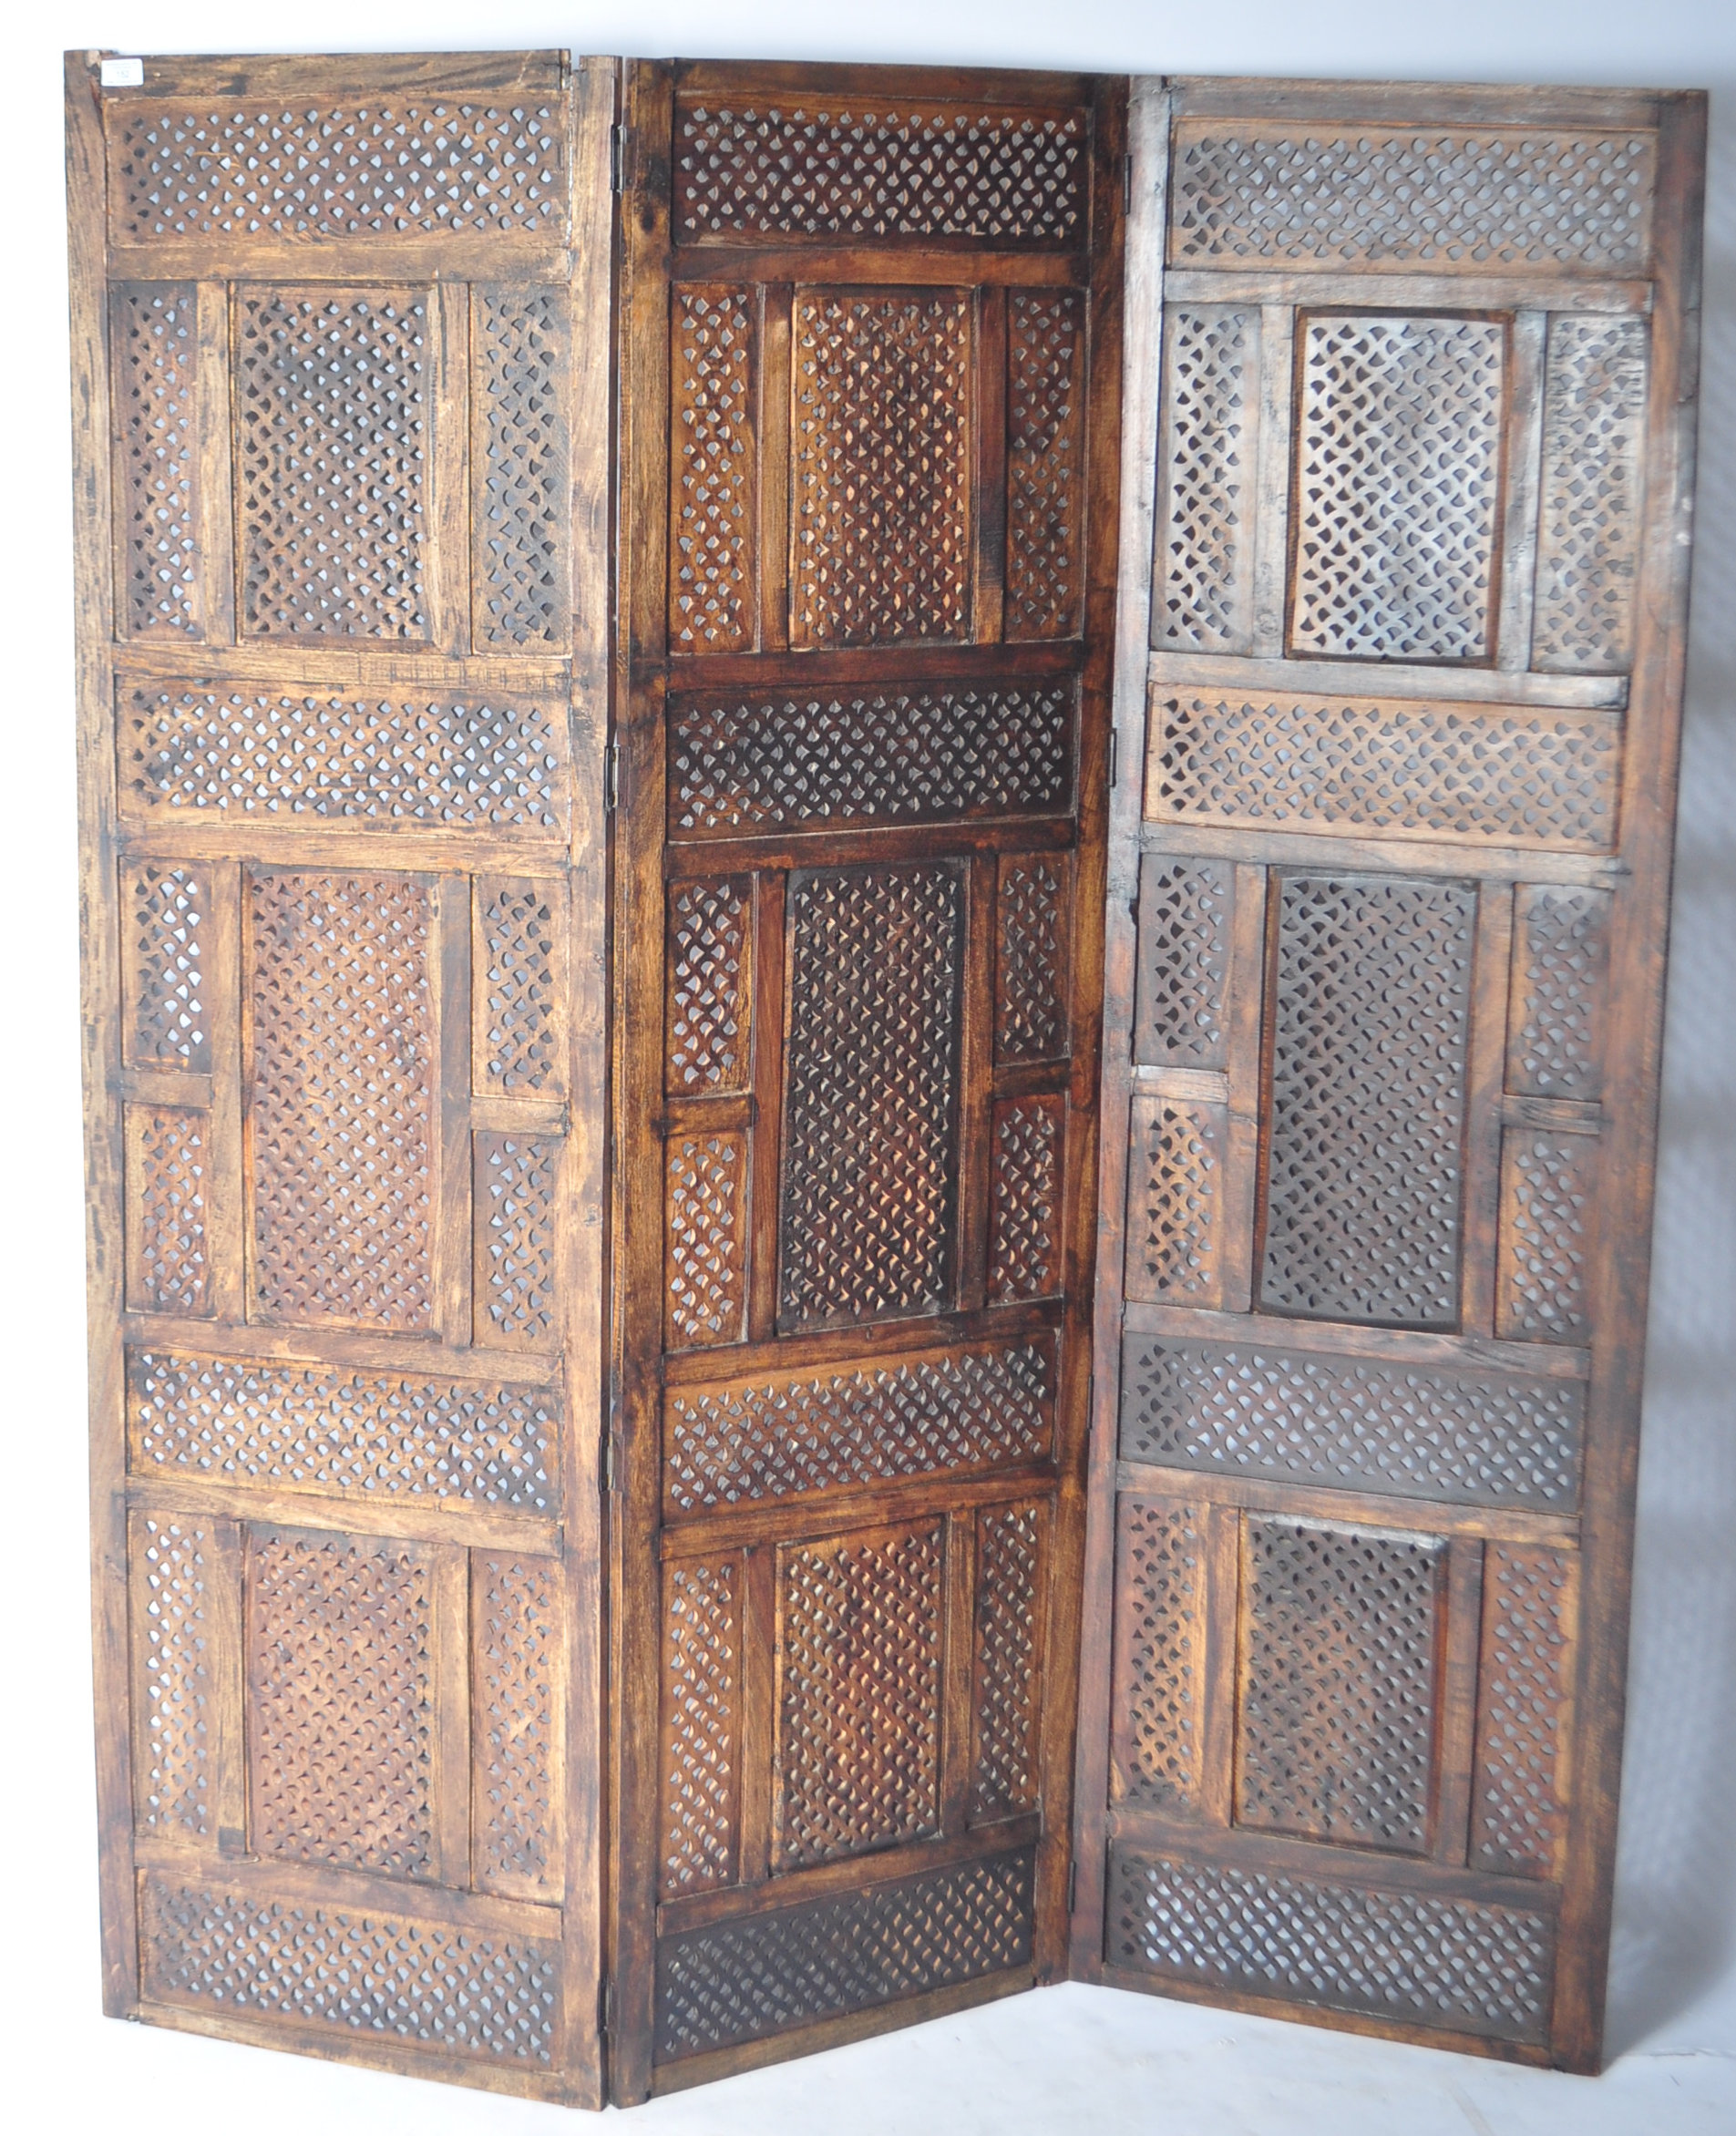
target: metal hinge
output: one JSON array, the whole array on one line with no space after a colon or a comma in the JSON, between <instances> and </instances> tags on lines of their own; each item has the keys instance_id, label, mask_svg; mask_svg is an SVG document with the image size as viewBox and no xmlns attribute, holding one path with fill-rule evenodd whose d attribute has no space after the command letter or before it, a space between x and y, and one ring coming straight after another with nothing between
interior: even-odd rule
<instances>
[{"instance_id":1,"label":"metal hinge","mask_svg":"<svg viewBox=\"0 0 1736 2136\"><path fill-rule=\"evenodd\" d=\"M620 1433L612 1423L606 1432L601 1448L601 1485L605 1495L612 1495L620 1489L621 1459Z\"/></svg>"},{"instance_id":2,"label":"metal hinge","mask_svg":"<svg viewBox=\"0 0 1736 2136\"><path fill-rule=\"evenodd\" d=\"M611 127L610 143L611 181L611 192L619 194L622 190L623 177L625 127L618 123Z\"/></svg>"},{"instance_id":3,"label":"metal hinge","mask_svg":"<svg viewBox=\"0 0 1736 2136\"><path fill-rule=\"evenodd\" d=\"M614 1994L612 1979L605 1977L599 1984L597 2005L597 2023L599 2032L605 2036L612 2034L614 2019Z\"/></svg>"},{"instance_id":4,"label":"metal hinge","mask_svg":"<svg viewBox=\"0 0 1736 2136\"><path fill-rule=\"evenodd\" d=\"M1108 786L1113 790L1118 783L1118 753L1119 733L1117 728L1112 727L1109 737L1108 771Z\"/></svg>"},{"instance_id":5,"label":"metal hinge","mask_svg":"<svg viewBox=\"0 0 1736 2136\"><path fill-rule=\"evenodd\" d=\"M1133 178L1134 159L1131 152L1124 156L1124 210L1126 213L1131 211L1133 194Z\"/></svg>"},{"instance_id":6,"label":"metal hinge","mask_svg":"<svg viewBox=\"0 0 1736 2136\"><path fill-rule=\"evenodd\" d=\"M1067 1910L1070 1917L1076 1909L1077 1885L1077 1860L1075 1856L1069 1862L1067 1894Z\"/></svg>"},{"instance_id":7,"label":"metal hinge","mask_svg":"<svg viewBox=\"0 0 1736 2136\"><path fill-rule=\"evenodd\" d=\"M613 812L618 806L619 792L620 744L618 740L610 742L605 752L605 783L604 800L606 812Z\"/></svg>"}]
</instances>

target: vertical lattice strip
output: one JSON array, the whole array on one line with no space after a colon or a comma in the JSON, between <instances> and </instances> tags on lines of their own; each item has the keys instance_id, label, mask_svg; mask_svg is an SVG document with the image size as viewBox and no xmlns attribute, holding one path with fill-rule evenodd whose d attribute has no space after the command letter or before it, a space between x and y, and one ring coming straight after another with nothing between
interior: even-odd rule
<instances>
[{"instance_id":1,"label":"vertical lattice strip","mask_svg":"<svg viewBox=\"0 0 1736 2136\"><path fill-rule=\"evenodd\" d=\"M196 288L189 283L123 285L113 290L110 314L121 581L116 604L128 635L197 638L202 634L200 569L196 516L198 426Z\"/></svg>"},{"instance_id":2,"label":"vertical lattice strip","mask_svg":"<svg viewBox=\"0 0 1736 2136\"><path fill-rule=\"evenodd\" d=\"M1113 1788L1118 1798L1173 1813L1198 1813L1203 1788L1207 1597L1206 1510L1203 1506L1123 1494L1117 1508L1115 1610Z\"/></svg>"},{"instance_id":3,"label":"vertical lattice strip","mask_svg":"<svg viewBox=\"0 0 1736 2136\"><path fill-rule=\"evenodd\" d=\"M208 1520L134 1512L129 1518L129 1548L135 1713L135 1813L139 1830L173 1836L211 1837L215 1825L212 1783L215 1720L212 1647L211 1583L215 1570L213 1531Z\"/></svg>"},{"instance_id":4,"label":"vertical lattice strip","mask_svg":"<svg viewBox=\"0 0 1736 2136\"><path fill-rule=\"evenodd\" d=\"M1471 1864L1495 1873L1547 1878L1556 1875L1567 1834L1567 1729L1570 1718L1578 1558L1564 1550L1490 1542L1484 1551L1483 1638L1472 1825Z\"/></svg>"},{"instance_id":5,"label":"vertical lattice strip","mask_svg":"<svg viewBox=\"0 0 1736 2136\"><path fill-rule=\"evenodd\" d=\"M489 1131L474 1135L474 1222L475 1340L498 1347L547 1350L557 1342L556 1190L563 1141Z\"/></svg>"},{"instance_id":6,"label":"vertical lattice strip","mask_svg":"<svg viewBox=\"0 0 1736 2136\"><path fill-rule=\"evenodd\" d=\"M1142 859L1139 893L1135 1060L1155 1065L1217 1068L1226 1064L1226 990L1228 984L1233 872L1228 860L1174 860L1150 853Z\"/></svg>"},{"instance_id":7,"label":"vertical lattice strip","mask_svg":"<svg viewBox=\"0 0 1736 2136\"><path fill-rule=\"evenodd\" d=\"M1497 1332L1517 1339L1577 1344L1590 1340L1587 1253L1599 1144L1595 1136L1509 1129L1503 1138L1502 1220L1498 1260Z\"/></svg>"},{"instance_id":8,"label":"vertical lattice strip","mask_svg":"<svg viewBox=\"0 0 1736 2136\"><path fill-rule=\"evenodd\" d=\"M211 1309L211 1273L209 1237L210 1121L205 1112L134 1104L127 1108L128 1289L129 1302L139 1310L200 1317Z\"/></svg>"},{"instance_id":9,"label":"vertical lattice strip","mask_svg":"<svg viewBox=\"0 0 1736 2136\"><path fill-rule=\"evenodd\" d=\"M122 1043L127 1064L210 1072L211 1064L204 992L204 958L212 912L210 875L202 865L136 861L123 870L124 893L128 913L122 963L126 1002Z\"/></svg>"},{"instance_id":10,"label":"vertical lattice strip","mask_svg":"<svg viewBox=\"0 0 1736 2136\"><path fill-rule=\"evenodd\" d=\"M673 1560L665 1569L663 1683L663 1763L660 1858L662 1892L669 1897L734 1882L739 1775L737 1745L741 1686L739 1557L725 1556L712 1561Z\"/></svg>"},{"instance_id":11,"label":"vertical lattice strip","mask_svg":"<svg viewBox=\"0 0 1736 2136\"><path fill-rule=\"evenodd\" d=\"M1214 1308L1219 1301L1223 1281L1222 1237L1223 1161L1228 1126L1227 1109L1222 1105L1143 1096L1133 1100L1125 1233L1125 1290L1129 1300L1181 1302Z\"/></svg>"},{"instance_id":12,"label":"vertical lattice strip","mask_svg":"<svg viewBox=\"0 0 1736 2136\"><path fill-rule=\"evenodd\" d=\"M474 293L475 385L474 498L472 510L474 590L473 637L478 645L536 650L561 646L566 640L569 578L566 537L570 510L565 401L570 299L564 286L519 289L478 288Z\"/></svg>"},{"instance_id":13,"label":"vertical lattice strip","mask_svg":"<svg viewBox=\"0 0 1736 2136\"><path fill-rule=\"evenodd\" d=\"M740 1340L744 1333L747 1270L747 1141L741 1134L689 1135L677 1133L666 1144L666 1343L673 1350Z\"/></svg>"},{"instance_id":14,"label":"vertical lattice strip","mask_svg":"<svg viewBox=\"0 0 1736 2136\"><path fill-rule=\"evenodd\" d=\"M1042 1706L1042 1604L1047 1508L1038 1504L991 1509L979 1513L974 1684L976 1730L971 1814L974 1823L1032 1809L1040 1802L1039 1737Z\"/></svg>"},{"instance_id":15,"label":"vertical lattice strip","mask_svg":"<svg viewBox=\"0 0 1736 2136\"><path fill-rule=\"evenodd\" d=\"M1008 299L1006 641L1069 638L1077 632L1083 562L1084 298L1078 292L1043 293L1014 290Z\"/></svg>"},{"instance_id":16,"label":"vertical lattice strip","mask_svg":"<svg viewBox=\"0 0 1736 2136\"><path fill-rule=\"evenodd\" d=\"M757 621L756 531L757 526L755 421L754 296L749 290L687 286L673 290L672 353L670 632L673 650L689 652L753 651Z\"/></svg>"},{"instance_id":17,"label":"vertical lattice strip","mask_svg":"<svg viewBox=\"0 0 1736 2136\"><path fill-rule=\"evenodd\" d=\"M551 1559L476 1552L471 1559L473 1658L472 1792L475 1872L479 1887L533 1898L558 1894L563 1882L560 1856L561 1626L562 1614L558 1568Z\"/></svg>"},{"instance_id":18,"label":"vertical lattice strip","mask_svg":"<svg viewBox=\"0 0 1736 2136\"><path fill-rule=\"evenodd\" d=\"M1251 622L1251 541L1258 380L1259 314L1255 309L1176 307L1166 313L1166 373L1155 560L1153 642L1162 650L1236 653L1248 649Z\"/></svg>"},{"instance_id":19,"label":"vertical lattice strip","mask_svg":"<svg viewBox=\"0 0 1736 2136\"><path fill-rule=\"evenodd\" d=\"M565 910L562 885L555 881L478 878L474 889L478 971L474 1077L478 1092L513 1095L560 1093L565 1083L559 1010Z\"/></svg>"}]
</instances>

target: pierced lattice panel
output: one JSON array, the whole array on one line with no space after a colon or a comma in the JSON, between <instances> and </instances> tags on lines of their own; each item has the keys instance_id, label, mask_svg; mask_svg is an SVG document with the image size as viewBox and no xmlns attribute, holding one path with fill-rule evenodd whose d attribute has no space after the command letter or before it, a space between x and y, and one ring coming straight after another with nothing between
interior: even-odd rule
<instances>
[{"instance_id":1,"label":"pierced lattice panel","mask_svg":"<svg viewBox=\"0 0 1736 2136\"><path fill-rule=\"evenodd\" d=\"M1223 1290L1223 1169L1229 1124L1224 1105L1136 1095L1132 1102L1125 1221L1125 1295L1131 1300L1217 1306Z\"/></svg>"},{"instance_id":2,"label":"pierced lattice panel","mask_svg":"<svg viewBox=\"0 0 1736 2136\"><path fill-rule=\"evenodd\" d=\"M667 1898L733 1882L736 1875L739 1706L742 1691L741 1614L741 1560L732 1555L705 1560L673 1560L664 1567L660 1888Z\"/></svg>"},{"instance_id":3,"label":"pierced lattice panel","mask_svg":"<svg viewBox=\"0 0 1736 2136\"><path fill-rule=\"evenodd\" d=\"M1042 1097L1002 1104L993 1110L988 1300L991 1305L1056 1295L1063 1287L1062 1174L1065 1128L1065 1100L1059 1097Z\"/></svg>"},{"instance_id":4,"label":"pierced lattice panel","mask_svg":"<svg viewBox=\"0 0 1736 2136\"><path fill-rule=\"evenodd\" d=\"M1477 662L1490 656L1495 601L1505 379L1505 328L1501 323L1454 317L1310 316L1300 323L1294 549L1289 633L1291 652L1344 658Z\"/></svg>"},{"instance_id":5,"label":"pierced lattice panel","mask_svg":"<svg viewBox=\"0 0 1736 2136\"><path fill-rule=\"evenodd\" d=\"M967 638L971 625L972 335L971 297L956 290L853 295L819 291L797 293L793 331L791 645L798 648Z\"/></svg>"},{"instance_id":6,"label":"pierced lattice panel","mask_svg":"<svg viewBox=\"0 0 1736 2136\"><path fill-rule=\"evenodd\" d=\"M116 508L119 523L118 607L128 636L198 638L203 634L202 573L197 509L199 423L197 293L192 283L117 285L110 293L110 355L115 408Z\"/></svg>"},{"instance_id":7,"label":"pierced lattice panel","mask_svg":"<svg viewBox=\"0 0 1736 2136\"><path fill-rule=\"evenodd\" d=\"M408 1876L431 1874L435 1868L434 1786L435 1669L432 1576L425 1549L387 1540L265 1529L251 1533L245 1593L250 1843L256 1854Z\"/></svg>"},{"instance_id":8,"label":"pierced lattice panel","mask_svg":"<svg viewBox=\"0 0 1736 2136\"><path fill-rule=\"evenodd\" d=\"M213 914L211 873L202 864L141 860L122 864L122 894L127 911L123 949L123 1054L128 1064L209 1072L211 1066L204 962Z\"/></svg>"},{"instance_id":9,"label":"pierced lattice panel","mask_svg":"<svg viewBox=\"0 0 1736 2136\"><path fill-rule=\"evenodd\" d=\"M544 1350L558 1346L557 1187L564 1140L500 1132L478 1132L474 1136L474 1340L493 1346Z\"/></svg>"},{"instance_id":10,"label":"pierced lattice panel","mask_svg":"<svg viewBox=\"0 0 1736 2136\"><path fill-rule=\"evenodd\" d=\"M997 899L995 989L995 1050L997 1061L1034 1061L1063 1057L1069 1046L1068 989L1068 938L1071 901L1069 860L1062 855L1002 856Z\"/></svg>"},{"instance_id":11,"label":"pierced lattice panel","mask_svg":"<svg viewBox=\"0 0 1736 2136\"><path fill-rule=\"evenodd\" d=\"M767 1373L714 1391L672 1390L664 1423L664 1493L673 1507L688 1512L931 1474L954 1474L1043 1458L1052 1451L1056 1363L1047 1344L1027 1343L933 1358L890 1361L828 1374Z\"/></svg>"},{"instance_id":12,"label":"pierced lattice panel","mask_svg":"<svg viewBox=\"0 0 1736 2136\"><path fill-rule=\"evenodd\" d=\"M1498 1874L1549 1878L1559 1874L1567 1838L1569 1751L1577 1600L1578 1557L1563 1550L1493 1542L1484 1546L1482 1656L1479 1672L1477 1739L1473 1786L1471 1864Z\"/></svg>"},{"instance_id":13,"label":"pierced lattice panel","mask_svg":"<svg viewBox=\"0 0 1736 2136\"><path fill-rule=\"evenodd\" d=\"M473 292L473 364L472 636L478 648L539 651L561 647L568 637L570 561L566 532L571 515L567 413L570 297L565 287L478 288Z\"/></svg>"},{"instance_id":14,"label":"pierced lattice panel","mask_svg":"<svg viewBox=\"0 0 1736 2136\"><path fill-rule=\"evenodd\" d=\"M1572 1344L1586 1344L1591 1337L1588 1255L1599 1154L1597 1136L1509 1129L1503 1135L1502 1211L1497 1264L1496 1332L1518 1339Z\"/></svg>"},{"instance_id":15,"label":"pierced lattice panel","mask_svg":"<svg viewBox=\"0 0 1736 2136\"><path fill-rule=\"evenodd\" d=\"M666 1145L665 1338L668 1350L678 1350L740 1340L745 1333L748 1254L748 1142L741 1133L722 1132L714 1134L672 1134Z\"/></svg>"},{"instance_id":16,"label":"pierced lattice panel","mask_svg":"<svg viewBox=\"0 0 1736 2136\"><path fill-rule=\"evenodd\" d=\"M1478 894L1474 885L1403 879L1284 877L1279 900L1260 1296L1267 1309L1374 1323L1453 1325L1458 1317L1462 1180L1472 948Z\"/></svg>"},{"instance_id":17,"label":"pierced lattice panel","mask_svg":"<svg viewBox=\"0 0 1736 2136\"><path fill-rule=\"evenodd\" d=\"M1054 246L1080 241L1088 208L1088 133L1084 111L1011 111L902 98L896 107L840 105L803 98L796 108L680 102L676 113L673 180L676 241L751 241L773 237L828 240L960 239Z\"/></svg>"},{"instance_id":18,"label":"pierced lattice panel","mask_svg":"<svg viewBox=\"0 0 1736 2136\"><path fill-rule=\"evenodd\" d=\"M1226 1063L1227 1001L1234 872L1228 861L1171 859L1150 853L1142 857L1138 904L1134 1052L1135 1061L1148 1064L1218 1068Z\"/></svg>"},{"instance_id":19,"label":"pierced lattice panel","mask_svg":"<svg viewBox=\"0 0 1736 2136\"><path fill-rule=\"evenodd\" d=\"M1514 962L1505 1085L1512 1092L1540 1096L1587 1100L1600 1096L1603 1078L1601 1046L1611 899L1608 891L1585 887L1521 886L1516 889Z\"/></svg>"},{"instance_id":20,"label":"pierced lattice panel","mask_svg":"<svg viewBox=\"0 0 1736 2136\"><path fill-rule=\"evenodd\" d=\"M126 1107L127 1289L128 1303L136 1309L171 1315L205 1316L212 1310L212 1268L209 1227L211 1168L210 1116L200 1111L139 1104Z\"/></svg>"},{"instance_id":21,"label":"pierced lattice panel","mask_svg":"<svg viewBox=\"0 0 1736 2136\"><path fill-rule=\"evenodd\" d=\"M1542 474L1531 665L1545 672L1622 672L1631 664L1643 497L1645 427L1649 385L1649 323L1644 318L1561 314L1550 318L1546 365Z\"/></svg>"},{"instance_id":22,"label":"pierced lattice panel","mask_svg":"<svg viewBox=\"0 0 1736 2136\"><path fill-rule=\"evenodd\" d=\"M777 1561L777 1706L774 1785L774 1862L785 1871L936 1835L940 1830L940 1691L945 1547L941 1523L936 1521L902 1530L783 1546Z\"/></svg>"},{"instance_id":23,"label":"pierced lattice panel","mask_svg":"<svg viewBox=\"0 0 1736 2136\"><path fill-rule=\"evenodd\" d=\"M1116 1521L1111 1790L1116 1798L1176 1814L1197 1814L1202 1805L1207 1591L1206 1507L1122 1494L1117 1504Z\"/></svg>"},{"instance_id":24,"label":"pierced lattice panel","mask_svg":"<svg viewBox=\"0 0 1736 2136\"><path fill-rule=\"evenodd\" d=\"M564 886L560 881L480 877L474 887L475 960L473 984L477 1012L473 1041L473 1076L478 1092L510 1095L561 1093L566 1083L560 1006L564 975L564 935L567 915Z\"/></svg>"},{"instance_id":25,"label":"pierced lattice panel","mask_svg":"<svg viewBox=\"0 0 1736 2136\"><path fill-rule=\"evenodd\" d=\"M1255 467L1252 450L1258 411L1260 314L1256 307L1166 307L1166 375L1155 558L1152 642L1166 651L1245 652L1250 644Z\"/></svg>"},{"instance_id":26,"label":"pierced lattice panel","mask_svg":"<svg viewBox=\"0 0 1736 2136\"><path fill-rule=\"evenodd\" d=\"M429 889L412 877L257 870L248 876L248 980L252 1072L246 1100L251 1156L252 1274L256 1311L267 1320L414 1330L432 1326L436 1043L430 969L433 915Z\"/></svg>"},{"instance_id":27,"label":"pierced lattice panel","mask_svg":"<svg viewBox=\"0 0 1736 2136\"><path fill-rule=\"evenodd\" d=\"M1441 1540L1248 1516L1244 1523L1243 1598L1237 1755L1237 1820L1241 1824L1407 1854L1423 1854L1428 1848L1439 1667L1436 1649L1447 1552Z\"/></svg>"},{"instance_id":28,"label":"pierced lattice panel","mask_svg":"<svg viewBox=\"0 0 1736 2136\"><path fill-rule=\"evenodd\" d=\"M975 1643L973 1671L975 1730L971 1813L973 1823L1036 1808L1041 1801L1042 1637L1049 1509L1044 1504L981 1510L977 1516Z\"/></svg>"},{"instance_id":29,"label":"pierced lattice panel","mask_svg":"<svg viewBox=\"0 0 1736 2136\"><path fill-rule=\"evenodd\" d=\"M426 641L431 635L424 555L430 526L424 476L431 452L429 304L427 293L372 293L276 288L242 290L237 296L235 405L242 636L330 636Z\"/></svg>"},{"instance_id":30,"label":"pierced lattice panel","mask_svg":"<svg viewBox=\"0 0 1736 2136\"><path fill-rule=\"evenodd\" d=\"M672 1095L744 1089L748 1080L752 932L751 877L673 882L667 891L665 1084Z\"/></svg>"},{"instance_id":31,"label":"pierced lattice panel","mask_svg":"<svg viewBox=\"0 0 1736 2136\"><path fill-rule=\"evenodd\" d=\"M758 499L754 400L757 389L754 293L745 289L679 286L672 293L670 640L677 652L753 651L756 636Z\"/></svg>"},{"instance_id":32,"label":"pierced lattice panel","mask_svg":"<svg viewBox=\"0 0 1736 2136\"><path fill-rule=\"evenodd\" d=\"M560 1896L563 1880L560 1858L560 1746L563 1604L558 1567L551 1559L479 1551L470 1556L472 1679L471 1730L472 1855L476 1884L482 1889L538 1899Z\"/></svg>"},{"instance_id":33,"label":"pierced lattice panel","mask_svg":"<svg viewBox=\"0 0 1736 2136\"><path fill-rule=\"evenodd\" d=\"M940 1311L952 1297L962 963L963 882L956 863L793 873L788 892L788 1032L779 1249L779 1324L788 1330Z\"/></svg>"},{"instance_id":34,"label":"pierced lattice panel","mask_svg":"<svg viewBox=\"0 0 1736 2136\"><path fill-rule=\"evenodd\" d=\"M1079 630L1084 555L1084 375L1085 300L1083 293L1013 291L1008 296L1007 461L1007 538L1004 638L1008 642L1072 638Z\"/></svg>"},{"instance_id":35,"label":"pierced lattice panel","mask_svg":"<svg viewBox=\"0 0 1736 2136\"><path fill-rule=\"evenodd\" d=\"M209 1519L135 1512L128 1516L128 1543L134 1714L134 1818L139 1832L210 1841L216 1832L216 1809L212 1794L218 1689L211 1661L216 1608L213 1583L219 1576L215 1534Z\"/></svg>"}]
</instances>

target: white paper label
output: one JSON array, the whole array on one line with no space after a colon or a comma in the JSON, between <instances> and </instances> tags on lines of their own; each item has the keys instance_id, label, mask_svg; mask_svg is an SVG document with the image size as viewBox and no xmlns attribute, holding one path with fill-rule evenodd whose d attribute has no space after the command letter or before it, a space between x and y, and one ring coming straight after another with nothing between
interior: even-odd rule
<instances>
[{"instance_id":1,"label":"white paper label","mask_svg":"<svg viewBox=\"0 0 1736 2136\"><path fill-rule=\"evenodd\" d=\"M105 88L136 87L143 85L143 61L138 57L103 59L100 63L100 84Z\"/></svg>"}]
</instances>

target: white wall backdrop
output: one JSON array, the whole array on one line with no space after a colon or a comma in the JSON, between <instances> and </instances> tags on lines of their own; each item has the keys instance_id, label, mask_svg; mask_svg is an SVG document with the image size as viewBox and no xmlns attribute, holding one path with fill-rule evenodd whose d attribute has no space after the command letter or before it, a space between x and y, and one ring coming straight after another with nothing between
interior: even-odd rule
<instances>
[{"instance_id":1,"label":"white wall backdrop","mask_svg":"<svg viewBox=\"0 0 1736 2136\"><path fill-rule=\"evenodd\" d=\"M2 1962L19 1976L0 1999L8 2103L38 2098L18 2127L213 2127L223 2101L253 2136L324 2118L325 2129L540 2128L554 2112L319 2070L209 2044L164 2039L149 2063L117 2064L98 2026L86 1577L79 1134L59 49L80 45L126 53L566 46L579 51L1103 68L1112 70L1709 87L1713 92L1696 590L1673 938L1611 2033L1611 2050L1681 2059L1681 2110L1705 2092L1708 2057L1731 2073L1723 2114L1691 2125L1736 2128L1736 5L1731 0L642 0L642 5L528 5L528 0L303 0L293 11L168 0L21 6L5 44L7 124L0 131L0 906L5 1489ZM1109 2110L1135 2066L1102 2047L1104 2125L1346 2135L1333 2085L1421 2068L1406 2135L1498 2124L1466 2089L1484 2066L1281 2029L1295 2043L1289 2088L1265 2115L1211 2090L1145 2086L1136 2120ZM883 2112L815 2070L809 2095L838 2127L1057 2128L1093 2117L1091 2043L1134 1998L1065 1999L1082 2059L1070 2066L1053 2121L1023 2076L1026 2118L948 2096L944 2040L907 2049L934 2119ZM1621 2070L1558 2119L1501 2110L1499 2131L1687 2127L1654 2105L1622 2108ZM1028 2000L990 2014L1011 2080L1035 2020ZM735 2128L748 2094L646 2126ZM197 2111L189 2094L134 2094L147 2070L201 2081ZM1188 2012L1190 2041L1228 2044L1225 2025Z\"/></svg>"}]
</instances>

